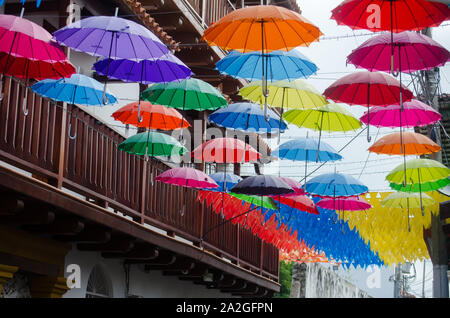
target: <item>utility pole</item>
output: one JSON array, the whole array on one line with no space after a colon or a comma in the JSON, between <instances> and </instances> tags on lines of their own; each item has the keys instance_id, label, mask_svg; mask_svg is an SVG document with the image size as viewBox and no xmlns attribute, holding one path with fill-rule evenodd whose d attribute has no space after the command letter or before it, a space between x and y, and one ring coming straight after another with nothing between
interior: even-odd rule
<instances>
[{"instance_id":1,"label":"utility pole","mask_svg":"<svg viewBox=\"0 0 450 318\"><path fill-rule=\"evenodd\" d=\"M431 215L431 255L433 266L433 298L448 298L449 296L447 271L448 269L448 263L446 245L446 239L442 229L442 223L439 213ZM435 68L427 71L422 71L424 76L419 76L421 86L426 102L436 110L439 112L439 68ZM435 126L430 129L434 129L435 142L443 148L439 126ZM427 36L432 37L432 32L429 27L421 32ZM442 152L438 152L434 157L435 160L442 162Z\"/></svg>"},{"instance_id":2,"label":"utility pole","mask_svg":"<svg viewBox=\"0 0 450 318\"><path fill-rule=\"evenodd\" d=\"M402 282L403 284L402 275L402 264L400 263L396 265L394 275L394 298L401 298L401 294L400 293L402 289Z\"/></svg>"}]
</instances>

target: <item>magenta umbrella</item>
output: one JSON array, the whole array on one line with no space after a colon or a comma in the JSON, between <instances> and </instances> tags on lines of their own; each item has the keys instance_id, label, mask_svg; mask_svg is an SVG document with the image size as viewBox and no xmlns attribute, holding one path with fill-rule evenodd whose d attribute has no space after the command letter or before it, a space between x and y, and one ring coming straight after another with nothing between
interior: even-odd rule
<instances>
[{"instance_id":1,"label":"magenta umbrella","mask_svg":"<svg viewBox=\"0 0 450 318\"><path fill-rule=\"evenodd\" d=\"M182 186L192 188L219 188L218 184L210 177L206 174L199 170L191 168L185 167L176 168L170 169L157 176L155 180L165 183L169 184Z\"/></svg>"},{"instance_id":2,"label":"magenta umbrella","mask_svg":"<svg viewBox=\"0 0 450 318\"><path fill-rule=\"evenodd\" d=\"M385 107L373 107L370 116L370 122L366 112L360 119L360 121L367 125L369 124L378 127L388 127L393 128L400 127L401 122L402 127L409 128L419 126L421 127L433 124L442 119L442 115L430 106L418 100L410 100L412 101L403 103L403 112L400 105L392 105Z\"/></svg>"},{"instance_id":3,"label":"magenta umbrella","mask_svg":"<svg viewBox=\"0 0 450 318\"><path fill-rule=\"evenodd\" d=\"M422 34L410 31L404 32L393 34L393 43L394 47L393 64L394 71L409 73L421 70L428 70L437 67L443 66L450 58L450 52L431 38ZM373 72L376 71L391 72L391 35L387 33L373 37L351 52L347 59L347 63L355 65L358 68L363 68Z\"/></svg>"},{"instance_id":4,"label":"magenta umbrella","mask_svg":"<svg viewBox=\"0 0 450 318\"><path fill-rule=\"evenodd\" d=\"M367 115L369 116L369 107L376 106L385 107L394 104L402 104L402 102L411 100L414 96L412 92L393 77L384 73L376 72L361 71L347 75L336 81L324 91L324 96L327 98L339 103L346 103L350 105L359 105L368 107ZM369 128L367 128L367 139L369 143L371 139L369 133Z\"/></svg>"}]
</instances>

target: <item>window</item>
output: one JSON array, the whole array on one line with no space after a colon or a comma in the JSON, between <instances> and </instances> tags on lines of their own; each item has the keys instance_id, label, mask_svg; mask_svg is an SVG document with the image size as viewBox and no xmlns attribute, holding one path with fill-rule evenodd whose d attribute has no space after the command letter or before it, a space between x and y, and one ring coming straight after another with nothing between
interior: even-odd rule
<instances>
[{"instance_id":1,"label":"window","mask_svg":"<svg viewBox=\"0 0 450 318\"><path fill-rule=\"evenodd\" d=\"M92 270L88 281L86 293L86 298L112 298L112 291L111 286L108 279L106 275L100 265L96 265Z\"/></svg>"}]
</instances>

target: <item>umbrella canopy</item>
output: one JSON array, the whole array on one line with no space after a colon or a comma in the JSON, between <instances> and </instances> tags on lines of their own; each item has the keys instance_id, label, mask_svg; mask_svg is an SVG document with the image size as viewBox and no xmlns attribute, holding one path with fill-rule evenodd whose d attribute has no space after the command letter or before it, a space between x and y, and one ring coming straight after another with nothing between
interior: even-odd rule
<instances>
[{"instance_id":1,"label":"umbrella canopy","mask_svg":"<svg viewBox=\"0 0 450 318\"><path fill-rule=\"evenodd\" d=\"M284 181L286 183L296 192L292 193L283 195L286 196L290 196L301 195L305 194L302 188L303 186L298 182L293 179L285 177L280 177L280 179Z\"/></svg>"},{"instance_id":2,"label":"umbrella canopy","mask_svg":"<svg viewBox=\"0 0 450 318\"><path fill-rule=\"evenodd\" d=\"M324 142L319 143L318 139L312 138L297 138L288 141L282 144L270 154L273 156L283 159L286 159L294 161L315 161L318 155L318 161L324 162L327 161L334 161L342 159L342 156L338 154L336 150L328 144Z\"/></svg>"},{"instance_id":3,"label":"umbrella canopy","mask_svg":"<svg viewBox=\"0 0 450 318\"><path fill-rule=\"evenodd\" d=\"M402 85L395 78L384 73L374 72L360 71L345 76L331 84L324 92L324 96L336 102L345 103L351 105L358 105L370 107L373 106L386 106L400 103L400 92L402 92L404 102L411 100L414 97L412 92L406 86Z\"/></svg>"},{"instance_id":4,"label":"umbrella canopy","mask_svg":"<svg viewBox=\"0 0 450 318\"><path fill-rule=\"evenodd\" d=\"M140 109L138 101L122 107L113 113L112 117L116 120L120 121L124 124L129 124L138 127L162 130L175 130L190 127L190 125L187 121L183 119L181 114L177 110L160 105L154 105L149 102L140 102ZM142 121L137 120L142 116ZM138 115L139 110L140 114Z\"/></svg>"},{"instance_id":5,"label":"umbrella canopy","mask_svg":"<svg viewBox=\"0 0 450 318\"><path fill-rule=\"evenodd\" d=\"M282 204L286 205L296 210L303 211L312 214L319 214L319 213L316 206L313 201L308 196L304 195L293 195L283 196L279 195L281 196L273 196L273 199L278 202Z\"/></svg>"},{"instance_id":6,"label":"umbrella canopy","mask_svg":"<svg viewBox=\"0 0 450 318\"><path fill-rule=\"evenodd\" d=\"M421 206L420 197L420 193L412 193L396 192L391 194L381 201L381 206L392 209L399 209L420 208ZM426 194L424 193L422 196L422 206L428 206L434 204L435 200Z\"/></svg>"},{"instance_id":7,"label":"umbrella canopy","mask_svg":"<svg viewBox=\"0 0 450 318\"><path fill-rule=\"evenodd\" d=\"M252 176L245 179L234 186L231 190L233 193L250 195L265 196L281 195L295 192L291 187L280 178L275 176L261 175Z\"/></svg>"},{"instance_id":8,"label":"umbrella canopy","mask_svg":"<svg viewBox=\"0 0 450 318\"><path fill-rule=\"evenodd\" d=\"M283 118L289 123L293 124L299 127L309 128L309 129L329 132L357 130L361 127L360 121L350 112L343 106L337 104L331 103L316 109L297 110L297 109L287 111L283 114Z\"/></svg>"},{"instance_id":9,"label":"umbrella canopy","mask_svg":"<svg viewBox=\"0 0 450 318\"><path fill-rule=\"evenodd\" d=\"M75 67L67 60L52 62L36 60L32 60L21 57L13 57L0 51L0 74L17 77L23 79L34 79L39 81L45 79L59 79L63 77L69 77L76 72Z\"/></svg>"},{"instance_id":10,"label":"umbrella canopy","mask_svg":"<svg viewBox=\"0 0 450 318\"><path fill-rule=\"evenodd\" d=\"M368 150L377 154L398 155L424 155L441 151L441 147L424 135L412 132L396 132L383 137L375 142Z\"/></svg>"},{"instance_id":11,"label":"umbrella canopy","mask_svg":"<svg viewBox=\"0 0 450 318\"><path fill-rule=\"evenodd\" d=\"M39 7L40 5L42 0L37 0L36 3L36 7ZM23 4L21 5L25 5L26 0L20 0L20 2ZM0 6L4 4L5 0L0 0Z\"/></svg>"},{"instance_id":12,"label":"umbrella canopy","mask_svg":"<svg viewBox=\"0 0 450 318\"><path fill-rule=\"evenodd\" d=\"M418 31L428 27L434 27L440 25L443 21L447 20L450 14L450 10L447 5L435 1L417 0L387 1L383 0L345 0L332 11L332 17L339 25L346 25L353 29L366 29L374 32L383 31L391 31L396 33L409 30Z\"/></svg>"},{"instance_id":13,"label":"umbrella canopy","mask_svg":"<svg viewBox=\"0 0 450 318\"><path fill-rule=\"evenodd\" d=\"M227 107L217 110L208 117L209 120L218 126L243 131L259 133L271 133L283 131L287 128L286 124L278 119L279 117L270 109L268 109L268 120L266 120L264 112L259 105L251 103L235 103L227 106Z\"/></svg>"},{"instance_id":14,"label":"umbrella canopy","mask_svg":"<svg viewBox=\"0 0 450 318\"><path fill-rule=\"evenodd\" d=\"M450 183L449 174L450 176L450 169L445 166L436 160L426 159L414 159L406 162L405 168L402 164L393 169L386 177L386 181L390 182L390 187L395 190L403 192L425 192L437 190L444 187ZM406 185L402 184L406 174Z\"/></svg>"},{"instance_id":15,"label":"umbrella canopy","mask_svg":"<svg viewBox=\"0 0 450 318\"><path fill-rule=\"evenodd\" d=\"M128 138L120 144L119 143L118 149L132 154L154 156L180 156L187 152L187 149L183 146L174 138L166 134L155 132L147 131L135 135Z\"/></svg>"},{"instance_id":16,"label":"umbrella canopy","mask_svg":"<svg viewBox=\"0 0 450 318\"><path fill-rule=\"evenodd\" d=\"M191 168L183 167L173 168L166 171L157 176L155 180L165 183L175 185L191 188L196 188L200 189L205 188L207 189L212 188L219 188L218 184L210 177L206 174L199 170Z\"/></svg>"},{"instance_id":17,"label":"umbrella canopy","mask_svg":"<svg viewBox=\"0 0 450 318\"><path fill-rule=\"evenodd\" d=\"M328 101L321 95L319 91L306 81L299 79L291 81L280 81L268 83L267 87L268 91L267 102L269 106L285 109L302 109L317 108L328 104ZM265 102L265 98L262 87L262 81L254 81L241 88L238 94L251 102L263 104Z\"/></svg>"},{"instance_id":18,"label":"umbrella canopy","mask_svg":"<svg viewBox=\"0 0 450 318\"><path fill-rule=\"evenodd\" d=\"M210 175L210 177L220 186L217 188L213 189L209 189L210 191L221 192L229 192L229 188L230 189L235 185L241 181L242 181L242 177L239 176L231 173L226 173L218 172Z\"/></svg>"},{"instance_id":19,"label":"umbrella canopy","mask_svg":"<svg viewBox=\"0 0 450 318\"><path fill-rule=\"evenodd\" d=\"M322 174L311 179L304 185L304 189L307 193L321 197L346 197L360 195L364 193L368 192L368 187L361 183L361 182L350 175L340 174L335 172L331 173Z\"/></svg>"},{"instance_id":20,"label":"umbrella canopy","mask_svg":"<svg viewBox=\"0 0 450 318\"><path fill-rule=\"evenodd\" d=\"M249 203L254 206L261 207L267 209L276 209L276 206L271 197L263 196L249 195L231 192L228 194L243 201L244 202Z\"/></svg>"},{"instance_id":21,"label":"umbrella canopy","mask_svg":"<svg viewBox=\"0 0 450 318\"><path fill-rule=\"evenodd\" d=\"M368 202L359 196L353 197L331 198L324 198L317 202L317 206L324 209L336 211L362 211L371 209L372 207Z\"/></svg>"},{"instance_id":22,"label":"umbrella canopy","mask_svg":"<svg viewBox=\"0 0 450 318\"><path fill-rule=\"evenodd\" d=\"M103 85L94 79L80 74L74 74L69 78L64 78L56 80L48 79L40 81L31 86L32 90L40 95L57 101L66 102L72 104L76 104L92 106L103 106L104 104L102 99L104 87ZM109 104L113 104L117 102L116 97L109 93L107 93L108 101Z\"/></svg>"},{"instance_id":23,"label":"umbrella canopy","mask_svg":"<svg viewBox=\"0 0 450 318\"><path fill-rule=\"evenodd\" d=\"M149 29L133 21L117 17L109 16L94 16L77 21L66 26L54 32L55 39L61 44L71 48L76 51L84 52L93 56L105 57L109 59L123 59L136 61L145 60L152 60L167 55L170 51Z\"/></svg>"},{"instance_id":24,"label":"umbrella canopy","mask_svg":"<svg viewBox=\"0 0 450 318\"><path fill-rule=\"evenodd\" d=\"M260 52L241 53L237 51L233 51L216 63L216 68L220 73L234 77L249 80L249 81L262 80L264 75L265 80L270 81L292 80L300 78L307 78L311 75L316 73L318 69L316 65L300 52L298 48L287 52L281 51L275 51L264 55ZM266 70L264 74L262 72L263 68L262 61Z\"/></svg>"},{"instance_id":25,"label":"umbrella canopy","mask_svg":"<svg viewBox=\"0 0 450 318\"><path fill-rule=\"evenodd\" d=\"M425 35L411 31L399 33L393 35L394 54L393 59L393 69L401 72L410 73L421 70L427 70L445 65L450 58L450 52L431 38ZM369 39L352 52L347 59L347 63L355 65L358 68L364 68L372 72L375 71L391 72L391 59L392 55L391 44L391 35L386 33Z\"/></svg>"},{"instance_id":26,"label":"umbrella canopy","mask_svg":"<svg viewBox=\"0 0 450 318\"><path fill-rule=\"evenodd\" d=\"M418 126L422 127L433 124L442 119L442 115L430 106L418 100L413 99L409 102L403 102L403 110L401 109L401 105L390 105L386 107L373 107L370 112L370 119L366 112L360 119L365 125L369 124L378 127L388 127L393 128L401 126L406 128L410 128Z\"/></svg>"},{"instance_id":27,"label":"umbrella canopy","mask_svg":"<svg viewBox=\"0 0 450 318\"><path fill-rule=\"evenodd\" d=\"M193 157L198 160L209 162L224 163L235 163L242 162L257 161L261 156L253 147L238 139L232 138L215 138L204 143L196 148L192 151Z\"/></svg>"},{"instance_id":28,"label":"umbrella canopy","mask_svg":"<svg viewBox=\"0 0 450 318\"><path fill-rule=\"evenodd\" d=\"M158 59L152 60L141 60L137 62L132 60L122 59L115 60L113 59L103 59L93 64L93 68L98 74L106 76L109 78L121 80L127 82L135 82L143 84L164 83L186 79L193 75L192 71L180 60L172 54L168 54L168 55Z\"/></svg>"},{"instance_id":29,"label":"umbrella canopy","mask_svg":"<svg viewBox=\"0 0 450 318\"><path fill-rule=\"evenodd\" d=\"M208 44L221 47L226 50L238 50L242 52L257 51L271 52L277 50L288 51L300 46L307 46L311 43L318 40L322 34L318 28L298 13L279 6L267 5L259 5L235 10L220 19L210 26L204 33L203 38Z\"/></svg>"},{"instance_id":30,"label":"umbrella canopy","mask_svg":"<svg viewBox=\"0 0 450 318\"><path fill-rule=\"evenodd\" d=\"M25 58L31 61L61 62L67 60L67 58L60 46L52 39L52 35L42 27L29 20L19 17L11 15L2 15L0 17L0 52L4 53L11 56Z\"/></svg>"},{"instance_id":31,"label":"umbrella canopy","mask_svg":"<svg viewBox=\"0 0 450 318\"><path fill-rule=\"evenodd\" d=\"M215 88L211 85L199 79L190 78L179 82L173 82L162 84L153 84L142 93L142 99L153 103L183 110L195 110L199 111L208 110L214 110L226 106L228 103L224 96Z\"/></svg>"}]
</instances>

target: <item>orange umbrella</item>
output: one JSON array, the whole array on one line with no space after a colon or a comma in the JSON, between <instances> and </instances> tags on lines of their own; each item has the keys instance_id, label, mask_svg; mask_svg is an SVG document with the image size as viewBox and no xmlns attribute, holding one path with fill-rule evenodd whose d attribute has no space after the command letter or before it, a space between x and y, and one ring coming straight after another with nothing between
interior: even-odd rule
<instances>
[{"instance_id":1,"label":"orange umbrella","mask_svg":"<svg viewBox=\"0 0 450 318\"><path fill-rule=\"evenodd\" d=\"M139 102L135 102L124 106L112 114L112 117L116 120L120 121L125 124L129 124L138 127L162 130L172 130L190 127L190 125L176 109L170 108L160 105L154 105L146 101L140 101L140 115L138 116ZM138 117L141 116L142 121L139 123Z\"/></svg>"},{"instance_id":2,"label":"orange umbrella","mask_svg":"<svg viewBox=\"0 0 450 318\"><path fill-rule=\"evenodd\" d=\"M412 132L398 132L385 136L374 143L368 150L372 152L380 154L395 155L421 155L434 153L440 151L441 147L434 142L429 138L421 134L416 133Z\"/></svg>"},{"instance_id":3,"label":"orange umbrella","mask_svg":"<svg viewBox=\"0 0 450 318\"><path fill-rule=\"evenodd\" d=\"M228 14L210 26L204 33L203 38L208 44L221 47L226 50L236 50L241 52L258 51L266 53L278 50L288 51L299 46L307 46L313 42L318 40L322 34L318 27L317 27L298 13L283 7L268 5L259 5L236 10Z\"/></svg>"}]
</instances>

